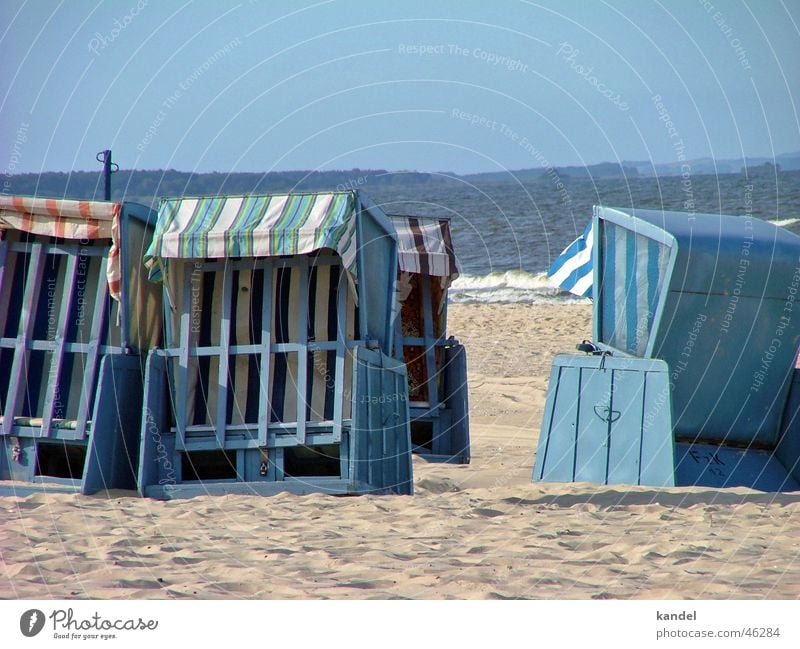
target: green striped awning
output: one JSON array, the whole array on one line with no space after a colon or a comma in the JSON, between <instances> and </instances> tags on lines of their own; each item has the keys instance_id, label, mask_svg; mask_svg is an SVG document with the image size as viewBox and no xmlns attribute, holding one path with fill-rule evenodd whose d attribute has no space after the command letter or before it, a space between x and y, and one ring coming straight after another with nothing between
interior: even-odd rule
<instances>
[{"instance_id":1,"label":"green striped awning","mask_svg":"<svg viewBox=\"0 0 800 649\"><path fill-rule=\"evenodd\" d=\"M164 199L161 204L155 233L150 247L145 254L144 262L150 271L150 280L161 280L161 259L192 259L242 257L264 257L303 254L330 247L338 252L352 279L356 279L356 200L354 192L331 192Z\"/></svg>"}]
</instances>

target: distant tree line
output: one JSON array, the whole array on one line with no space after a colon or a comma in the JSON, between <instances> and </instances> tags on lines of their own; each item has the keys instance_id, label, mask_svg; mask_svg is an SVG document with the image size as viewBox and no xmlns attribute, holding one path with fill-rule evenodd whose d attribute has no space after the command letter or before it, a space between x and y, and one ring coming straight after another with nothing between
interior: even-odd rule
<instances>
[{"instance_id":1,"label":"distant tree line","mask_svg":"<svg viewBox=\"0 0 800 649\"><path fill-rule=\"evenodd\" d=\"M170 170L120 170L112 175L112 200L128 200L149 204L161 197L194 196L321 190L344 190L364 188L368 186L416 185L441 182L441 175L416 172L389 172L385 170L299 171L287 171L263 173L240 172L234 173L192 173ZM40 174L22 174L9 176L3 193L79 199L102 199L104 190L102 174L98 172L79 171L70 173L58 172L44 172Z\"/></svg>"},{"instance_id":2,"label":"distant tree line","mask_svg":"<svg viewBox=\"0 0 800 649\"><path fill-rule=\"evenodd\" d=\"M389 171L381 169L362 169L319 171L234 172L193 173L173 170L120 170L112 176L112 199L134 201L154 206L161 197L229 195L274 192L363 189L368 193L389 187L413 187L445 184L454 182L531 183L552 184L554 178L567 182L595 181L604 178L629 180L636 177L653 176L654 171L659 177L680 176L681 168L675 165L652 165L643 162L601 163L584 167L572 166L459 175L452 173L429 173L410 171ZM3 193L12 194L99 200L103 198L104 187L101 171L79 171L12 175L3 177ZM734 162L716 161L694 161L692 168L693 175L731 173L737 174L746 172L740 167L728 168ZM784 156L782 165L763 164L763 159L748 159L748 170L752 173L781 172L800 167L800 155L797 159Z\"/></svg>"}]
</instances>

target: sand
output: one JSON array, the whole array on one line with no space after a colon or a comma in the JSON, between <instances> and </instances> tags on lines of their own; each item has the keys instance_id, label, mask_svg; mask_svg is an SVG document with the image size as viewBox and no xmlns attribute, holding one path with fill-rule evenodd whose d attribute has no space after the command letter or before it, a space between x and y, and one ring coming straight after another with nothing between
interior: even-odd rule
<instances>
[{"instance_id":1,"label":"sand","mask_svg":"<svg viewBox=\"0 0 800 649\"><path fill-rule=\"evenodd\" d=\"M800 494L772 494L740 489L602 487L588 484L531 484L531 474L552 355L590 337L590 311L587 305L454 305L450 312L450 332L466 344L469 353L472 462L469 466L434 465L416 457L414 497L243 496L205 497L169 502L140 499L125 491L88 497L48 493L0 499L0 597L9 598L646 598L655 599L800 598Z\"/></svg>"}]
</instances>

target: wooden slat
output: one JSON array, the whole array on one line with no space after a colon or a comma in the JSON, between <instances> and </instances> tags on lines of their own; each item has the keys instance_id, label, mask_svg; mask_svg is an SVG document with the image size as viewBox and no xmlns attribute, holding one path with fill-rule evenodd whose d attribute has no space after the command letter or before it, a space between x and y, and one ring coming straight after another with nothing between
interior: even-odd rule
<instances>
[{"instance_id":1,"label":"wooden slat","mask_svg":"<svg viewBox=\"0 0 800 649\"><path fill-rule=\"evenodd\" d=\"M347 295L348 291L346 280L343 276L344 270L342 269L337 290L337 344L336 348L334 398L333 419L333 428L334 438L338 443L342 438L342 427L345 392L345 359L346 349L345 342L347 327ZM350 384L348 388L348 398L354 399L357 392ZM355 409L355 403L350 407Z\"/></svg>"},{"instance_id":2,"label":"wooden slat","mask_svg":"<svg viewBox=\"0 0 800 649\"><path fill-rule=\"evenodd\" d=\"M69 279L66 275L66 268L69 258L62 255L47 255L46 260L42 291L40 308L45 310L47 325L44 335L34 333L38 340L32 341L30 349L34 349L40 342L52 343L52 350L40 355L36 361L40 375L38 393L32 404L32 412L44 420L45 404L48 394L48 386L51 375L50 368L53 361L53 354L58 348L56 343L59 333L58 324L61 311L59 306L66 290L66 283ZM69 416L66 410L69 400L69 392L62 391L55 401L56 412L54 414L55 419ZM59 404L64 406L64 411L59 414L58 409ZM61 380L61 384L65 386L71 385L65 380ZM42 429L42 435L46 437L47 431ZM32 367L32 374L38 370ZM76 245L76 255L79 250ZM40 321L41 315L36 320Z\"/></svg>"},{"instance_id":3,"label":"wooden slat","mask_svg":"<svg viewBox=\"0 0 800 649\"><path fill-rule=\"evenodd\" d=\"M349 283L343 266L340 266L340 286L344 294L346 317L346 328L343 336L344 344L351 349L357 346L363 346L368 334L367 330L361 327L358 323L362 309L356 307L355 299L349 288ZM344 354L344 376L343 385L352 391L353 369L355 354ZM342 417L344 421L352 417L352 402L353 396L346 398L343 402L343 408ZM358 329L361 340L356 342L356 333Z\"/></svg>"},{"instance_id":4,"label":"wooden slat","mask_svg":"<svg viewBox=\"0 0 800 649\"><path fill-rule=\"evenodd\" d=\"M575 471L574 481L605 483L607 473L609 422L615 415L612 411L612 371L603 372L589 368L582 368L580 372L578 412L578 424L576 428Z\"/></svg>"},{"instance_id":5,"label":"wooden slat","mask_svg":"<svg viewBox=\"0 0 800 649\"><path fill-rule=\"evenodd\" d=\"M190 263L180 262L180 275L177 283L182 283L181 294L184 299L183 311L178 312L177 324L178 328L175 340L181 345L180 349L179 358L188 352L188 358L186 364L186 382L181 389L181 396L186 398L186 407L183 413L186 429L196 420L198 405L197 395L201 385L200 372L200 362L196 353L204 323L205 309L210 308L206 303L204 266L200 261ZM181 316L188 308L189 320L186 344L181 344L181 339L183 328L183 321ZM191 293L191 297L187 296L187 291ZM175 318L170 319L174 324Z\"/></svg>"},{"instance_id":6,"label":"wooden slat","mask_svg":"<svg viewBox=\"0 0 800 649\"><path fill-rule=\"evenodd\" d=\"M45 256L42 249L42 244L36 243L30 245L30 258L24 292L22 311L11 371L7 401L4 413L3 428L3 434L12 434L14 419L18 415L17 410L21 395L27 384L27 364L29 352L26 347L28 342L32 336L35 319L34 314L35 307L38 301L43 276Z\"/></svg>"},{"instance_id":7,"label":"wooden slat","mask_svg":"<svg viewBox=\"0 0 800 649\"><path fill-rule=\"evenodd\" d=\"M445 398L450 417L450 422L446 442L448 447L446 452L462 465L470 462L469 412L466 351L463 345L458 344L443 349L442 379L446 390ZM541 429L546 430L544 422Z\"/></svg>"},{"instance_id":8,"label":"wooden slat","mask_svg":"<svg viewBox=\"0 0 800 649\"><path fill-rule=\"evenodd\" d=\"M642 423L644 408L644 400L645 374L634 371L612 370L612 390L611 397L612 409L620 414L618 418L609 422L608 454L606 483L639 484L640 478L640 464L642 437Z\"/></svg>"},{"instance_id":9,"label":"wooden slat","mask_svg":"<svg viewBox=\"0 0 800 649\"><path fill-rule=\"evenodd\" d=\"M4 239L0 239L0 336L4 333L6 319L8 315L8 308L7 304L10 299L10 290L6 290L4 286L4 278L8 278L9 283L13 278L13 268L6 268L12 264L8 255L9 245L8 241Z\"/></svg>"},{"instance_id":10,"label":"wooden slat","mask_svg":"<svg viewBox=\"0 0 800 649\"><path fill-rule=\"evenodd\" d=\"M75 243L58 244L39 242L42 247L43 253L47 255L56 254L70 256L75 254ZM107 253L107 249L101 246L93 247L83 246L80 253L84 257L100 257ZM29 247L31 244L25 241L9 241L9 249L13 252L20 252L24 253L29 252Z\"/></svg>"},{"instance_id":11,"label":"wooden slat","mask_svg":"<svg viewBox=\"0 0 800 649\"><path fill-rule=\"evenodd\" d=\"M67 256L67 263L65 271L61 306L54 342L55 346L51 356L51 361L48 375L47 386L42 414L43 419L42 430L43 437L50 437L56 395L61 393L61 387L59 381L64 353L65 337L68 327L68 321L75 291L78 255Z\"/></svg>"},{"instance_id":12,"label":"wooden slat","mask_svg":"<svg viewBox=\"0 0 800 649\"><path fill-rule=\"evenodd\" d=\"M306 265L300 267L299 280L299 293L298 318L299 322L298 341L300 348L297 358L298 372L297 376L296 431L296 437L298 444L306 444L306 426L308 399L307 386L308 351L308 307L309 269Z\"/></svg>"},{"instance_id":13,"label":"wooden slat","mask_svg":"<svg viewBox=\"0 0 800 649\"><path fill-rule=\"evenodd\" d=\"M645 485L670 486L675 485L676 450L673 435L673 423L672 408L669 393L670 387L668 366L664 362L661 368L653 367L644 373L643 408L639 465L640 476L639 483Z\"/></svg>"},{"instance_id":14,"label":"wooden slat","mask_svg":"<svg viewBox=\"0 0 800 649\"><path fill-rule=\"evenodd\" d=\"M235 454L236 462L236 467L237 481L244 481L247 474L246 470L245 453L241 450L237 450Z\"/></svg>"},{"instance_id":15,"label":"wooden slat","mask_svg":"<svg viewBox=\"0 0 800 649\"><path fill-rule=\"evenodd\" d=\"M39 351L52 352L57 349L57 344L53 341L32 340L28 342L27 348L32 351ZM64 352L69 353L87 354L90 350L90 344L64 341L63 346ZM127 351L123 347L100 344L99 351L101 355L108 354L123 354ZM2 338L0 341L0 347L4 348L13 349L16 347L16 338ZM177 348L174 348L175 353L165 355L177 356Z\"/></svg>"},{"instance_id":16,"label":"wooden slat","mask_svg":"<svg viewBox=\"0 0 800 649\"><path fill-rule=\"evenodd\" d=\"M251 355L261 353L263 348L259 345L230 345L229 349L230 355L243 354ZM335 351L341 345L335 341L323 341L321 342L308 342L307 347L308 351ZM271 352L301 352L301 346L297 343L277 343L271 342ZM206 347L200 348L189 346L188 357L216 356L218 352L215 348ZM159 354L168 357L180 357L183 350L177 346L158 350ZM33 342L30 348L51 351L55 348L53 342ZM87 346L74 343L65 343L65 351L84 351ZM122 348L109 346L101 346L102 353L123 353ZM5 344L6 339L0 339L0 346L5 346L13 348L15 339L10 339L12 344ZM347 341L344 346L350 348L360 344L360 341Z\"/></svg>"},{"instance_id":17,"label":"wooden slat","mask_svg":"<svg viewBox=\"0 0 800 649\"><path fill-rule=\"evenodd\" d=\"M65 416L75 421L79 420L79 409L81 405L81 395L84 389L87 360L93 349L92 327L95 315L93 309L98 290L106 283L106 277L101 274L102 257L89 257L82 253L93 248L93 246L82 246L76 251L73 247L73 252L78 255L74 305L69 324L68 339L84 345L83 351L71 352L66 341L64 345L64 370L62 380L64 387ZM108 341L97 341L100 345ZM87 419L91 419L91 414L87 414ZM107 247L104 253L108 253ZM91 411L91 405L87 411Z\"/></svg>"},{"instance_id":18,"label":"wooden slat","mask_svg":"<svg viewBox=\"0 0 800 649\"><path fill-rule=\"evenodd\" d=\"M356 231L357 241L362 243L367 241L364 232L364 216L360 202L357 199L356 212ZM367 296L363 296L361 307L358 311L359 329L361 336L366 339L368 336L367 317L373 315L368 313L363 303ZM367 276L366 272L364 251L362 249L357 256L357 276L365 280ZM345 273L344 264L340 274L340 290L344 291L347 290L347 282L345 278ZM390 272L397 273L394 269ZM391 299L395 299L393 295Z\"/></svg>"},{"instance_id":19,"label":"wooden slat","mask_svg":"<svg viewBox=\"0 0 800 649\"><path fill-rule=\"evenodd\" d=\"M276 448L273 453L274 457L275 475L275 481L282 481L285 479L284 462L284 452L283 448Z\"/></svg>"},{"instance_id":20,"label":"wooden slat","mask_svg":"<svg viewBox=\"0 0 800 649\"><path fill-rule=\"evenodd\" d=\"M90 412L93 405L89 402L97 377L100 339L107 316L107 306L109 297L108 284L106 280L106 272L108 260L106 253L100 260L97 285L93 310L89 315L92 319L92 324L90 332L89 349L86 358L80 396L79 406L76 418L77 424L75 434L76 440L85 438L86 427Z\"/></svg>"},{"instance_id":21,"label":"wooden slat","mask_svg":"<svg viewBox=\"0 0 800 649\"><path fill-rule=\"evenodd\" d=\"M382 372L375 359L380 354L370 349L371 354L365 355L367 389L364 394L368 400L368 416L365 428L356 432L368 438L368 447L367 454L369 469L368 483L378 485L383 484L383 469L382 462L378 460L383 457L383 405L378 398L383 394Z\"/></svg>"},{"instance_id":22,"label":"wooden slat","mask_svg":"<svg viewBox=\"0 0 800 649\"><path fill-rule=\"evenodd\" d=\"M7 346L2 343L8 314L8 302L10 301L11 289L11 284L13 280L13 263L16 259L16 255L12 256L8 256L9 246L9 242L5 239L0 239L0 353L2 353L2 349ZM3 407L7 400L7 394L0 394L0 417L2 417ZM0 433L4 432L2 424L0 422ZM8 285L4 285L4 278ZM10 346L13 348L13 342Z\"/></svg>"},{"instance_id":23,"label":"wooden slat","mask_svg":"<svg viewBox=\"0 0 800 649\"><path fill-rule=\"evenodd\" d=\"M344 437L340 443L340 475L343 479L352 480L353 464L352 459L350 456L349 441L347 437Z\"/></svg>"},{"instance_id":24,"label":"wooden slat","mask_svg":"<svg viewBox=\"0 0 800 649\"><path fill-rule=\"evenodd\" d=\"M253 281L252 271L248 268L239 270L238 275L238 282L235 288L237 294L235 320L235 338L236 346L229 345L229 353L233 358L233 388L231 396L233 403L230 424L244 424L250 385L248 385L250 359L245 351L241 351L241 342L250 342L250 311L252 295Z\"/></svg>"},{"instance_id":25,"label":"wooden slat","mask_svg":"<svg viewBox=\"0 0 800 649\"><path fill-rule=\"evenodd\" d=\"M223 314L225 305L224 298L225 270L207 274L213 283L212 300L210 304L204 304L204 313L210 312L209 328L210 332L208 346L213 352L208 359L206 376L201 375L203 369L201 365L199 374L201 385L206 385L206 392L203 396L206 420L215 424L217 417L217 412L219 385L220 357L220 333L222 326ZM232 268L228 267L230 272Z\"/></svg>"},{"instance_id":26,"label":"wooden slat","mask_svg":"<svg viewBox=\"0 0 800 649\"><path fill-rule=\"evenodd\" d=\"M327 362L328 353L319 351L317 345L317 341L324 341L329 338L328 327L328 319L330 292L330 268L319 266L312 262L309 271L309 302L308 310L310 319L313 310L313 322L308 323L311 335L308 345L308 357L310 361L312 390L309 398L308 423L325 420L325 406L331 379Z\"/></svg>"},{"instance_id":27,"label":"wooden slat","mask_svg":"<svg viewBox=\"0 0 800 649\"><path fill-rule=\"evenodd\" d=\"M290 268L281 263L284 268L284 278L289 275L288 290L288 307L286 311L280 313L281 320L284 324L285 331L288 335L288 340L299 347L296 353L286 353L285 358L286 370L282 408L283 422L297 424L297 418L299 395L297 387L301 350L298 342L300 338L299 327L299 309L301 289L300 282L300 268L296 265ZM278 379L277 372L272 382ZM285 272L288 267L289 272Z\"/></svg>"},{"instance_id":28,"label":"wooden slat","mask_svg":"<svg viewBox=\"0 0 800 649\"><path fill-rule=\"evenodd\" d=\"M260 377L260 390L258 424L258 438L260 445L266 446L270 418L271 390L270 380L271 352L271 327L272 323L274 268L272 262L268 262L264 268L262 315Z\"/></svg>"},{"instance_id":29,"label":"wooden slat","mask_svg":"<svg viewBox=\"0 0 800 649\"><path fill-rule=\"evenodd\" d=\"M196 408L195 402L196 398L195 390L189 391L189 349L192 342L190 338L192 321L192 282L193 276L189 269L194 266L188 263L182 263L178 266L183 274L183 304L180 316L180 342L178 366L175 391L173 402L174 406L177 438L176 439L176 450L185 450L185 437L189 408Z\"/></svg>"},{"instance_id":30,"label":"wooden slat","mask_svg":"<svg viewBox=\"0 0 800 649\"><path fill-rule=\"evenodd\" d=\"M534 476L536 480L570 482L575 480L575 454L577 442L576 438L579 422L580 368L558 366L554 360L550 378L544 417L540 435L545 443L540 442L537 452Z\"/></svg>"},{"instance_id":31,"label":"wooden slat","mask_svg":"<svg viewBox=\"0 0 800 649\"><path fill-rule=\"evenodd\" d=\"M423 316L423 329L425 342L424 351L426 364L427 382L427 392L430 411L435 414L438 410L439 397L437 387L437 370L435 356L436 351L433 324L432 297L430 284L431 276L420 276L422 290Z\"/></svg>"},{"instance_id":32,"label":"wooden slat","mask_svg":"<svg viewBox=\"0 0 800 649\"><path fill-rule=\"evenodd\" d=\"M233 272L228 264L223 271L222 304L222 311L220 321L219 344L219 358L217 380L217 396L215 424L216 436L220 448L225 448L225 434L227 419L227 403L229 380L229 356L232 310L232 284Z\"/></svg>"}]
</instances>

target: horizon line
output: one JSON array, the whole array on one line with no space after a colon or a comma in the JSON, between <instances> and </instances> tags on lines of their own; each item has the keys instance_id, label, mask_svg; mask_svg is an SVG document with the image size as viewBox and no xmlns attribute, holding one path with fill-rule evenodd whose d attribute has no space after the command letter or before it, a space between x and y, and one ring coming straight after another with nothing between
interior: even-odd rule
<instances>
[{"instance_id":1,"label":"horizon line","mask_svg":"<svg viewBox=\"0 0 800 649\"><path fill-rule=\"evenodd\" d=\"M654 168L661 166L670 166L702 162L712 162L716 164L738 162L744 163L748 160L757 159L763 160L762 165L773 161L773 164L780 164L778 157L800 157L800 151L789 151L772 156L754 155L741 158L720 158L706 157L694 158L683 161L656 162L641 160L604 161L586 164L555 164L544 166L513 169L460 172L440 170L400 169L392 170L383 168L359 167L328 169L286 169L265 171L261 170L246 170L224 171L216 170L190 171L173 168L120 168L117 172L173 172L197 175L204 174L260 174L265 175L275 173L335 173L359 171L364 172L382 172L386 174L425 174L458 177L492 174L512 174L540 170L545 172L549 169L586 169L602 165L615 165L620 167L649 165ZM29 175L38 175L50 173L70 174L85 173L102 173L102 169L78 169L76 170L59 170L25 171L13 174L2 174L6 177Z\"/></svg>"}]
</instances>

